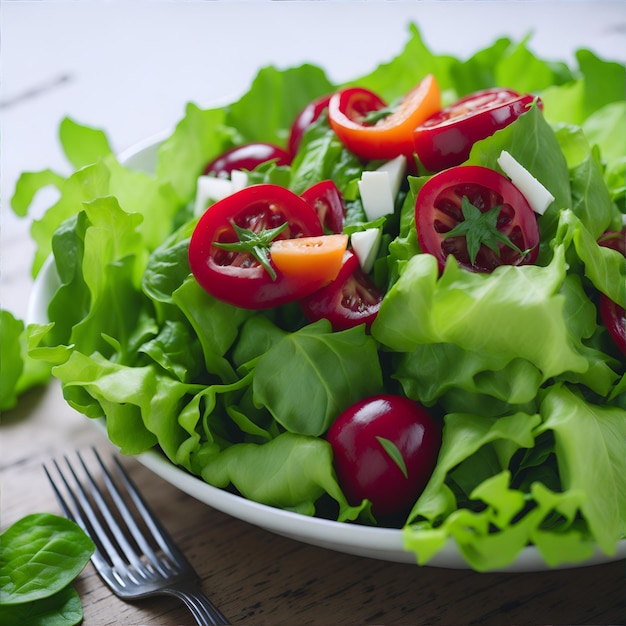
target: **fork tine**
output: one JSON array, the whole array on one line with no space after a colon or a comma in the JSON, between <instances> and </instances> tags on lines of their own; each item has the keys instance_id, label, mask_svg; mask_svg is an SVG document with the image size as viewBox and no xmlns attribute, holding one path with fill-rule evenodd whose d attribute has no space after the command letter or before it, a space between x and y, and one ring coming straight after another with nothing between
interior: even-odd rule
<instances>
[{"instance_id":1,"label":"fork tine","mask_svg":"<svg viewBox=\"0 0 626 626\"><path fill-rule=\"evenodd\" d=\"M79 480L67 457L64 457L70 471L75 479L77 487L76 492L72 489L66 476L55 459L51 460L57 472L67 491L71 505L65 499L48 469L44 464L44 469L54 491L55 495L64 514L80 526L96 542L96 549L92 558L97 568L108 565L103 550L115 567L123 567L124 565L117 549L109 539L108 535L102 526L85 489Z\"/></svg>"},{"instance_id":2,"label":"fork tine","mask_svg":"<svg viewBox=\"0 0 626 626\"><path fill-rule=\"evenodd\" d=\"M64 515L78 524L94 541L96 548L91 559L100 576L119 597L130 600L161 594L174 596L185 603L200 626L228 624L227 620L200 588L200 579L191 565L153 514L117 458L112 456L118 475L114 478L95 448L91 448L103 476L106 489L99 487L84 458L77 452L77 457L86 478L82 482L67 456L63 457L68 468L65 474L56 460L51 461L62 481L54 480L45 463L43 467ZM76 486L71 486L66 474L71 474ZM62 493L61 482L68 494L67 500ZM128 505L132 500L132 511ZM148 532L144 535L144 525Z\"/></svg>"},{"instance_id":3,"label":"fork tine","mask_svg":"<svg viewBox=\"0 0 626 626\"><path fill-rule=\"evenodd\" d=\"M102 460L96 449L92 448L93 452L101 468L106 486L128 530L153 567L165 575L169 573L163 566L161 561L158 557L140 529L131 511L128 507L109 470ZM121 529L114 519L81 456L78 455L80 459L101 510L110 526L116 540L122 547L129 561L140 569L141 561L132 547L126 539L125 533ZM132 500L136 503L137 492L126 474L123 482ZM147 526L150 527L149 520L143 511L137 507ZM125 474L120 463L116 460L120 473Z\"/></svg>"},{"instance_id":4,"label":"fork tine","mask_svg":"<svg viewBox=\"0 0 626 626\"><path fill-rule=\"evenodd\" d=\"M159 522L157 518L145 501L118 459L113 456L113 460L121 481L125 487L128 493L140 514L144 522L150 531L154 539L162 550L167 555L175 562L191 567L183 553L178 548L166 530Z\"/></svg>"}]
</instances>

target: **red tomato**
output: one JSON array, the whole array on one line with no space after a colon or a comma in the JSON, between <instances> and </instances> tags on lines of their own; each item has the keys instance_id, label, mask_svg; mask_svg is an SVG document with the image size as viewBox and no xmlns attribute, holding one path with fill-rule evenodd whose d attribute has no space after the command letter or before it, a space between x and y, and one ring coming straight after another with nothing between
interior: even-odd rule
<instances>
[{"instance_id":1,"label":"red tomato","mask_svg":"<svg viewBox=\"0 0 626 626\"><path fill-rule=\"evenodd\" d=\"M626 309L618 304L603 294L600 294L600 307L599 307L601 318L611 337L620 351L626 355ZM626 257L626 228L619 231L613 231L605 233L598 240L599 245L608 247L622 253Z\"/></svg>"},{"instance_id":2,"label":"red tomato","mask_svg":"<svg viewBox=\"0 0 626 626\"><path fill-rule=\"evenodd\" d=\"M349 502L355 506L367 498L372 504L372 514L382 516L403 512L413 505L423 490L435 467L441 443L442 432L439 423L420 405L402 396L384 394L367 398L351 406L337 418L328 431L327 438L333 449L334 465L339 483ZM394 460L394 454L400 454L401 460Z\"/></svg>"},{"instance_id":3,"label":"red tomato","mask_svg":"<svg viewBox=\"0 0 626 626\"><path fill-rule=\"evenodd\" d=\"M320 97L314 100L305 107L298 115L291 126L288 144L288 151L293 159L298 150L303 136L308 127L316 121L322 113L328 106L331 94Z\"/></svg>"},{"instance_id":4,"label":"red tomato","mask_svg":"<svg viewBox=\"0 0 626 626\"><path fill-rule=\"evenodd\" d=\"M279 147L268 143L250 143L241 146L237 146L223 153L205 166L204 175L213 175L220 177L228 178L233 170L242 170L251 171L261 164L275 159L278 165L289 165L291 162L291 157L286 151Z\"/></svg>"},{"instance_id":5,"label":"red tomato","mask_svg":"<svg viewBox=\"0 0 626 626\"><path fill-rule=\"evenodd\" d=\"M539 249L539 230L534 212L521 192L505 177L493 170L479 166L458 166L433 175L418 192L415 211L418 240L422 251L432 254L437 258L440 269L443 270L448 256L453 255L461 266L471 271L488 272L503 264L516 265L535 263ZM501 207L497 219L494 212L489 213L493 220L488 233L480 236L476 228L485 227L485 215L496 207ZM463 198L467 199L471 205L481 213L474 211L476 221L471 222L463 212ZM475 224L474 230L465 235L452 236L448 234L456 227L469 227L471 223ZM513 247L498 240L501 236L505 236ZM472 246L478 252L472 261Z\"/></svg>"},{"instance_id":6,"label":"red tomato","mask_svg":"<svg viewBox=\"0 0 626 626\"><path fill-rule=\"evenodd\" d=\"M458 165L467 159L474 143L491 135L510 124L529 108L536 97L529 95L523 95L508 89L494 88L476 92L462 98L453 104L440 110L416 127L413 133L415 151L424 167L430 171L438 171ZM537 105L542 106L539 99Z\"/></svg>"},{"instance_id":7,"label":"red tomato","mask_svg":"<svg viewBox=\"0 0 626 626\"><path fill-rule=\"evenodd\" d=\"M239 240L232 224L256 233L275 228L287 223L288 227L276 238L315 237L323 234L321 224L314 210L301 198L287 189L277 185L263 184L247 187L215 203L199 220L192 234L189 247L189 260L191 270L199 284L214 297L243 308L260 309L276 306L298 299L318 289L325 281L311 281L297 277L284 276L277 269L275 280L251 253L230 251L216 247L215 243L229 244Z\"/></svg>"},{"instance_id":8,"label":"red tomato","mask_svg":"<svg viewBox=\"0 0 626 626\"><path fill-rule=\"evenodd\" d=\"M349 250L344 255L343 264L335 280L319 290L301 299L300 304L305 316L311 323L323 319L328 319L335 331L345 330L364 323L369 330L377 314L384 294L378 289L369 276L360 267L357 256Z\"/></svg>"},{"instance_id":9,"label":"red tomato","mask_svg":"<svg viewBox=\"0 0 626 626\"><path fill-rule=\"evenodd\" d=\"M386 107L385 102L373 92L359 87L344 89L332 95L329 104L329 123L346 148L362 159L367 160L392 159L402 154L411 157L414 151L413 129L440 108L440 93L436 80L432 75L428 75L404 97L395 111L370 125L365 120L366 115Z\"/></svg>"},{"instance_id":10,"label":"red tomato","mask_svg":"<svg viewBox=\"0 0 626 626\"><path fill-rule=\"evenodd\" d=\"M329 180L325 180L313 185L302 193L302 198L306 201L315 209L324 228L327 232L334 233L342 233L345 219L346 208L343 197L341 193L333 181Z\"/></svg>"}]
</instances>

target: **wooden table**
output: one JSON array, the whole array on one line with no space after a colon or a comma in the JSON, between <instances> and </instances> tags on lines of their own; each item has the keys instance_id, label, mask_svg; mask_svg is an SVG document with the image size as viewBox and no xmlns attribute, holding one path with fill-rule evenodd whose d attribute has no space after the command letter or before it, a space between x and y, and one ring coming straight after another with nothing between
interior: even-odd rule
<instances>
[{"instance_id":1,"label":"wooden table","mask_svg":"<svg viewBox=\"0 0 626 626\"><path fill-rule=\"evenodd\" d=\"M286 624L482 624L626 624L626 571L624 561L584 568L535 573L489 574L399 564L352 556L304 544L274 534L221 513L177 490L130 457L122 460L157 514L201 575L204 590L234 624L277 625ZM4 414L0 431L1 442L2 522L3 528L27 514L37 512L60 512L42 468L43 461L94 445L100 450L113 450L98 428L65 404L57 383L31 392L15 410ZM83 604L86 626L193 624L187 611L171 599L155 599L128 605L112 595L100 580L90 564L75 583Z\"/></svg>"},{"instance_id":2,"label":"wooden table","mask_svg":"<svg viewBox=\"0 0 626 626\"><path fill-rule=\"evenodd\" d=\"M509 3L343 2L255 2L242 9L233 2L137 3L113 2L3 2L2 173L3 177L2 256L2 305L21 317L25 314L31 283L29 276L32 247L27 221L10 217L7 203L20 172L48 168L68 172L57 142L56 128L64 115L106 130L117 151L176 123L187 101L205 103L246 89L258 66L274 63L286 68L308 60L329 68L335 80L348 79L395 55L404 40L408 21L415 21L440 52L469 53L503 33L519 39L533 30L537 49L553 58L561 58L576 46L589 45L607 57L624 58L624 31L615 25L621 3L576 2L566 10L557 3ZM259 625L302 624L626 624L625 561L587 568L522 574L484 574L384 562L334 552L278 536L219 512L176 490L131 458L123 461L157 513L202 577L204 590L234 623ZM1 529L32 512L60 512L42 469L42 463L78 448L112 449L99 430L67 406L56 383L23 396L17 408L2 415L0 430ZM169 598L128 605L113 597L89 564L76 583L84 609L85 625L192 624L188 612ZM346 54L345 32L348 22L355 33ZM229 50L224 67L212 62ZM315 36L301 37L303 23ZM236 22L236 32L226 27Z\"/></svg>"}]
</instances>

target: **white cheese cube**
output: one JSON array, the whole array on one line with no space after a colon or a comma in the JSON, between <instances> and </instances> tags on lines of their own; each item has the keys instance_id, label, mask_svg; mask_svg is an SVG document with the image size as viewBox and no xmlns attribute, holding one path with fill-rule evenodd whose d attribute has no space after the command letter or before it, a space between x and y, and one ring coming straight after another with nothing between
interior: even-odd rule
<instances>
[{"instance_id":1,"label":"white cheese cube","mask_svg":"<svg viewBox=\"0 0 626 626\"><path fill-rule=\"evenodd\" d=\"M233 193L233 184L231 180L224 178L219 178L212 176L200 176L197 180L196 196L194 210L196 216L202 215L210 204L214 202L222 199Z\"/></svg>"},{"instance_id":2,"label":"white cheese cube","mask_svg":"<svg viewBox=\"0 0 626 626\"><path fill-rule=\"evenodd\" d=\"M358 183L358 185L364 210L368 221L372 221L394 212L394 199L390 182L389 172L385 171L364 171Z\"/></svg>"},{"instance_id":3,"label":"white cheese cube","mask_svg":"<svg viewBox=\"0 0 626 626\"><path fill-rule=\"evenodd\" d=\"M545 211L554 200L554 196L527 170L506 151L503 150L497 160L498 163L504 172L525 197L532 208L538 214L543 215Z\"/></svg>"},{"instance_id":4,"label":"white cheese cube","mask_svg":"<svg viewBox=\"0 0 626 626\"><path fill-rule=\"evenodd\" d=\"M362 231L357 231L351 235L351 242L352 248L359 260L359 264L364 271L368 273L370 272L377 257L382 237L382 231L378 228L372 228Z\"/></svg>"}]
</instances>

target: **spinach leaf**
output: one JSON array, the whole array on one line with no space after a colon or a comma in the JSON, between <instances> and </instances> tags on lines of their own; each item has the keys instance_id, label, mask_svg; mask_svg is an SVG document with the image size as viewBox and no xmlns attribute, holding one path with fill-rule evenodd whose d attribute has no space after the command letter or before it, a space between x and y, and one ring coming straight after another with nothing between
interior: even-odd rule
<instances>
[{"instance_id":1,"label":"spinach leaf","mask_svg":"<svg viewBox=\"0 0 626 626\"><path fill-rule=\"evenodd\" d=\"M5 626L22 626L26 624L30 626L73 626L81 623L83 619L83 613L80 599L74 588L70 585L49 597L27 603L11 605L0 604L0 622Z\"/></svg>"},{"instance_id":2,"label":"spinach leaf","mask_svg":"<svg viewBox=\"0 0 626 626\"><path fill-rule=\"evenodd\" d=\"M86 565L94 549L94 545L90 538L73 522L65 518L44 513L27 515L0 534L0 550L2 557L0 564L0 587L2 591L0 604L7 605L21 604L49 597L62 590L74 580Z\"/></svg>"},{"instance_id":3,"label":"spinach leaf","mask_svg":"<svg viewBox=\"0 0 626 626\"><path fill-rule=\"evenodd\" d=\"M278 422L288 430L298 434L320 436L326 431L335 417L353 403L367 396L382 391L382 376L376 343L365 331L364 325L340 332L332 332L328 320L321 320L286 336L261 357L256 366L253 385L256 403L267 408Z\"/></svg>"}]
</instances>

